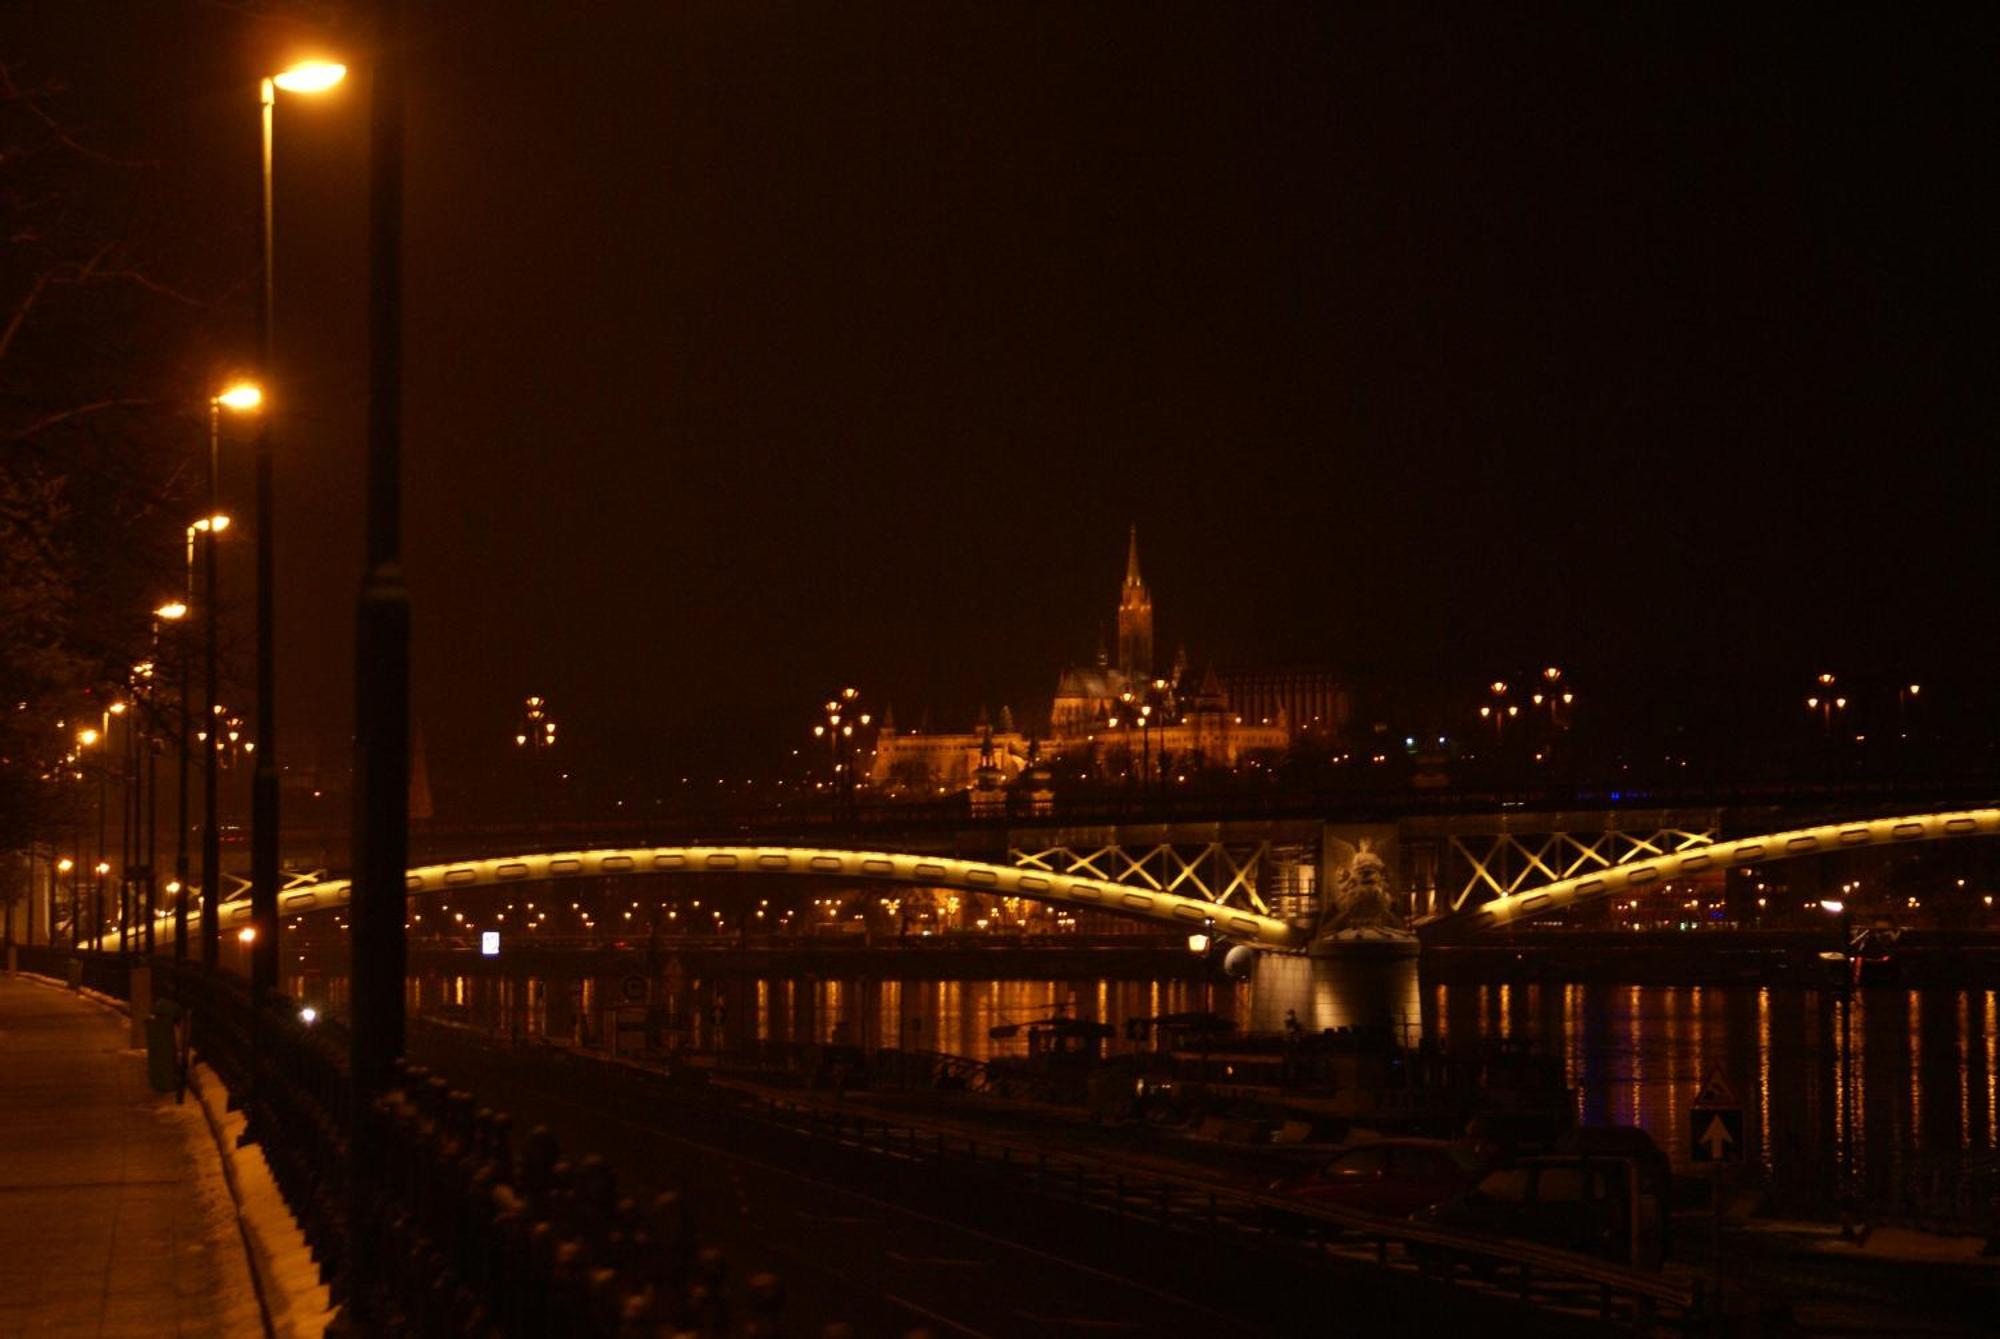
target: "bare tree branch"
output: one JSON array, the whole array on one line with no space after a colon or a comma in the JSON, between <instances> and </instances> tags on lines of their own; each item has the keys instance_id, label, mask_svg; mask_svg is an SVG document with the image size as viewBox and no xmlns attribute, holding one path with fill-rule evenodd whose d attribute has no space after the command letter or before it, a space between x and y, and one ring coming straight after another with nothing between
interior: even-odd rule
<instances>
[{"instance_id":1,"label":"bare tree branch","mask_svg":"<svg viewBox=\"0 0 2000 1339\"><path fill-rule=\"evenodd\" d=\"M21 89L14 79L12 71L4 62L0 62L0 101L16 103L41 125L52 139L75 153L109 165L124 167L147 167L155 165L147 160L126 159L98 150L75 139L41 106L38 97L46 95L46 89L31 93Z\"/></svg>"},{"instance_id":2,"label":"bare tree branch","mask_svg":"<svg viewBox=\"0 0 2000 1339\"><path fill-rule=\"evenodd\" d=\"M62 423L114 409L147 407L159 404L158 400L151 398L112 398L71 407L45 415L19 429L8 432L1 440L18 442L27 440L48 429Z\"/></svg>"}]
</instances>

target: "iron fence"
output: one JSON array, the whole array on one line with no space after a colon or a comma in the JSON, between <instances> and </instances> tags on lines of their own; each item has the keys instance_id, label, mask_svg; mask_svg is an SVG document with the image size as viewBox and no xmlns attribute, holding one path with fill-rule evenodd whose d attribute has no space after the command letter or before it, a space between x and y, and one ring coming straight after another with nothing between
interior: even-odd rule
<instances>
[{"instance_id":1,"label":"iron fence","mask_svg":"<svg viewBox=\"0 0 2000 1339\"><path fill-rule=\"evenodd\" d=\"M248 1137L259 1145L342 1315L337 1332L506 1335L534 1339L602 1339L663 1332L711 1339L778 1334L782 1289L772 1273L732 1281L724 1252L703 1242L684 1201L668 1192L642 1207L619 1197L613 1169L597 1156L565 1157L551 1131L538 1126L516 1144L510 1120L422 1067L399 1063L391 1090L358 1110L348 1068L348 1039L336 1023L303 1017L293 1001L276 993L254 1002L246 980L185 964L21 945L21 968L129 1001L133 965L151 966L155 1006L185 1011L197 1052L246 1116Z\"/></svg>"}]
</instances>

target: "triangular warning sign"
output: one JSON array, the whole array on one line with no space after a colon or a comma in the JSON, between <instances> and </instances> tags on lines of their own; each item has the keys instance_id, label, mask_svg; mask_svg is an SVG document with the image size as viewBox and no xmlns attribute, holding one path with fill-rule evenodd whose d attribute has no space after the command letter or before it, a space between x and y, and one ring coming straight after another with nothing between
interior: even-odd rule
<instances>
[{"instance_id":1,"label":"triangular warning sign","mask_svg":"<svg viewBox=\"0 0 2000 1339\"><path fill-rule=\"evenodd\" d=\"M1710 1071L1703 1085L1691 1105L1696 1108L1720 1108L1739 1107L1742 1103L1724 1076L1719 1066Z\"/></svg>"}]
</instances>

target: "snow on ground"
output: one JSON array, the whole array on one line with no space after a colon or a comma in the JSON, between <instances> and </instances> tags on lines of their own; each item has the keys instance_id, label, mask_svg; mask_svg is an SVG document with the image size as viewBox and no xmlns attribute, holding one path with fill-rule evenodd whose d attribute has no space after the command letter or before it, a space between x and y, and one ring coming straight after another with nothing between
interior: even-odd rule
<instances>
[{"instance_id":1,"label":"snow on ground","mask_svg":"<svg viewBox=\"0 0 2000 1339\"><path fill-rule=\"evenodd\" d=\"M328 1293L302 1232L286 1205L259 1146L238 1143L245 1124L244 1114L225 1110L225 1087L205 1065L196 1065L191 1088L197 1092L218 1149L228 1164L235 1208L273 1333L279 1339L318 1339L333 1318Z\"/></svg>"}]
</instances>

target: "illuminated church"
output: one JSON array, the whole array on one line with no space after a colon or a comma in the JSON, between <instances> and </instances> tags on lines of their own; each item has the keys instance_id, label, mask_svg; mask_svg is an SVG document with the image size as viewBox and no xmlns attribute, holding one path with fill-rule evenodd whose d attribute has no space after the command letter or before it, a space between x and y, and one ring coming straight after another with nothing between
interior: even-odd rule
<instances>
[{"instance_id":1,"label":"illuminated church","mask_svg":"<svg viewBox=\"0 0 2000 1339\"><path fill-rule=\"evenodd\" d=\"M970 732L901 732L886 718L876 740L870 781L882 793L915 797L1015 785L1035 761L1068 775L1174 784L1211 772L1273 763L1301 736L1336 739L1346 725L1350 701L1346 687L1321 670L1230 672L1190 669L1184 650L1167 666L1155 659L1153 603L1141 572L1136 525L1129 536L1126 569L1116 609L1116 660L1101 644L1094 664L1065 668L1059 675L1044 734L1023 731L1005 710L997 724L983 716ZM1046 775L1046 768L1036 768L1030 780Z\"/></svg>"}]
</instances>

